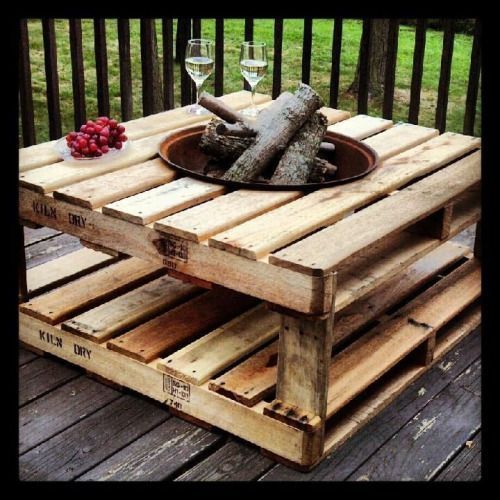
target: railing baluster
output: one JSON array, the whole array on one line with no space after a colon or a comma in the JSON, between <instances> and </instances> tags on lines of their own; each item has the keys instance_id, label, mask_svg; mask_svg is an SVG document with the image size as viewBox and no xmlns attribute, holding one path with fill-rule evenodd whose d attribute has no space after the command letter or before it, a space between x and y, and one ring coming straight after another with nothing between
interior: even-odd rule
<instances>
[{"instance_id":1,"label":"railing baluster","mask_svg":"<svg viewBox=\"0 0 500 500\"><path fill-rule=\"evenodd\" d=\"M201 19L199 18L193 18L192 20L192 24L193 38L201 38Z\"/></svg>"},{"instance_id":2,"label":"railing baluster","mask_svg":"<svg viewBox=\"0 0 500 500\"><path fill-rule=\"evenodd\" d=\"M105 20L101 18L94 19L94 34L95 54L96 66L97 88L97 93L98 111L99 115L109 116L110 112L109 94L108 71L107 52L106 35Z\"/></svg>"},{"instance_id":3,"label":"railing baluster","mask_svg":"<svg viewBox=\"0 0 500 500\"><path fill-rule=\"evenodd\" d=\"M219 96L223 95L224 65L224 18L217 18L215 22L215 83L214 92L215 96Z\"/></svg>"},{"instance_id":4,"label":"railing baluster","mask_svg":"<svg viewBox=\"0 0 500 500\"><path fill-rule=\"evenodd\" d=\"M163 97L164 103L164 109L172 109L174 106L174 70L173 47L173 19L169 18L163 18L162 21L163 47L163 85L164 93Z\"/></svg>"},{"instance_id":5,"label":"railing baluster","mask_svg":"<svg viewBox=\"0 0 500 500\"><path fill-rule=\"evenodd\" d=\"M425 50L427 21L426 19L418 19L416 24L415 39L412 74L409 111L408 121L414 124L418 124L421 88Z\"/></svg>"},{"instance_id":6,"label":"railing baluster","mask_svg":"<svg viewBox=\"0 0 500 500\"><path fill-rule=\"evenodd\" d=\"M446 117L448 101L452 61L454 37L454 25L455 21L452 19L445 19L444 24L443 47L442 52L440 78L438 89L438 96L436 108L435 127L442 133L446 130Z\"/></svg>"},{"instance_id":7,"label":"railing baluster","mask_svg":"<svg viewBox=\"0 0 500 500\"><path fill-rule=\"evenodd\" d=\"M304 18L303 44L302 65L302 83L310 84L311 59L312 53L312 18Z\"/></svg>"},{"instance_id":8,"label":"railing baluster","mask_svg":"<svg viewBox=\"0 0 500 500\"><path fill-rule=\"evenodd\" d=\"M19 72L20 70L20 98L23 147L32 145L36 143L36 137L34 123L34 112L30 61L29 50L29 41L27 19L20 19L20 45L19 49L20 61Z\"/></svg>"},{"instance_id":9,"label":"railing baluster","mask_svg":"<svg viewBox=\"0 0 500 500\"><path fill-rule=\"evenodd\" d=\"M358 95L357 112L360 114L366 114L368 110L368 94L369 84L370 62L369 58L371 37L372 23L371 19L364 19L363 24L362 35L360 44L359 67L359 82Z\"/></svg>"},{"instance_id":10,"label":"railing baluster","mask_svg":"<svg viewBox=\"0 0 500 500\"><path fill-rule=\"evenodd\" d=\"M480 70L481 70L481 23L480 19L476 19L475 24L473 44L471 54L471 60L469 72L469 76L465 110L463 134L472 135L474 134L474 125L476 113L476 107L478 94Z\"/></svg>"},{"instance_id":11,"label":"railing baluster","mask_svg":"<svg viewBox=\"0 0 500 500\"><path fill-rule=\"evenodd\" d=\"M141 55L142 76L143 90L143 112L144 116L159 112L162 108L161 103L161 86L157 54L156 29L154 19L146 19L142 18L140 21Z\"/></svg>"},{"instance_id":12,"label":"railing baluster","mask_svg":"<svg viewBox=\"0 0 500 500\"><path fill-rule=\"evenodd\" d=\"M62 136L59 95L59 86L57 66L57 56L54 19L42 19L44 51L46 82L48 116L49 120L49 133L50 139L56 139Z\"/></svg>"},{"instance_id":13,"label":"railing baluster","mask_svg":"<svg viewBox=\"0 0 500 500\"><path fill-rule=\"evenodd\" d=\"M395 77L397 58L398 45L399 27L399 19L390 19L389 23L388 38L388 43L386 63L384 79L383 115L383 119L392 119L393 113L394 97Z\"/></svg>"},{"instance_id":14,"label":"railing baluster","mask_svg":"<svg viewBox=\"0 0 500 500\"><path fill-rule=\"evenodd\" d=\"M132 82L130 47L130 32L129 19L117 19L119 55L120 79L121 113L121 117L122 121L127 121L132 119L133 115Z\"/></svg>"},{"instance_id":15,"label":"railing baluster","mask_svg":"<svg viewBox=\"0 0 500 500\"><path fill-rule=\"evenodd\" d=\"M245 18L244 29L244 41L253 41L254 37L254 19L252 18ZM243 78L243 84L244 90L251 90L251 88L247 81Z\"/></svg>"},{"instance_id":16,"label":"railing baluster","mask_svg":"<svg viewBox=\"0 0 500 500\"><path fill-rule=\"evenodd\" d=\"M282 68L282 53L283 31L283 18L275 18L274 27L274 52L273 71L273 75L272 98L274 99L278 97L281 92Z\"/></svg>"},{"instance_id":17,"label":"railing baluster","mask_svg":"<svg viewBox=\"0 0 500 500\"><path fill-rule=\"evenodd\" d=\"M74 115L75 130L78 130L81 125L86 121L85 80L84 73L82 39L81 19L69 19L69 26L70 46L72 70L72 80Z\"/></svg>"},{"instance_id":18,"label":"railing baluster","mask_svg":"<svg viewBox=\"0 0 500 500\"><path fill-rule=\"evenodd\" d=\"M179 43L179 51L178 58L180 66L181 78L181 107L191 103L191 83L192 81L185 69L185 55L187 42L191 37L191 20L188 18L179 18L178 21Z\"/></svg>"},{"instance_id":19,"label":"railing baluster","mask_svg":"<svg viewBox=\"0 0 500 500\"><path fill-rule=\"evenodd\" d=\"M336 108L338 104L340 77L340 60L341 56L342 34L343 21L342 18L335 18L334 23L332 47L332 60L330 84L330 107Z\"/></svg>"}]
</instances>

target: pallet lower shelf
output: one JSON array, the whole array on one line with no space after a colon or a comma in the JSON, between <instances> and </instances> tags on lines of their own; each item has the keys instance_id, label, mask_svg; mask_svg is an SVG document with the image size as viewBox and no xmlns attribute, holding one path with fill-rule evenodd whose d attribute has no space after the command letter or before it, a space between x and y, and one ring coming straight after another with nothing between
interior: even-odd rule
<instances>
[{"instance_id":1,"label":"pallet lower shelf","mask_svg":"<svg viewBox=\"0 0 500 500\"><path fill-rule=\"evenodd\" d=\"M252 299L224 289L206 291L158 273L156 266L139 268L134 259L126 258L20 305L20 339L24 344L62 358L104 378L166 404L182 416L194 418L229 432L259 446L273 457L296 468L309 469L318 462L311 463L307 450L315 433L283 421L274 413L271 404L276 381L277 343L280 316ZM324 456L334 450L387 405L404 389L480 323L480 262L466 253L466 247L446 243L394 277L386 284L387 290L379 287L368 296L344 309L336 320L342 332L334 349L331 365ZM370 304L377 314L360 319L359 310ZM71 308L63 301L64 311L59 311L57 297L71 297ZM125 285L128 266L137 271ZM114 266L119 266L121 281L117 286ZM395 282L404 283L392 294L388 293ZM85 283L92 283L92 292L85 288ZM100 300L89 300L89 292Z\"/></svg>"}]
</instances>

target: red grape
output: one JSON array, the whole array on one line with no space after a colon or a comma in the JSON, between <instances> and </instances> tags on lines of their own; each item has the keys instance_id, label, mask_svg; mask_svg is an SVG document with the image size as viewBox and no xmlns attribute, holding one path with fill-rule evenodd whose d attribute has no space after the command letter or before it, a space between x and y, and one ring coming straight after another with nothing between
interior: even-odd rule
<instances>
[{"instance_id":1,"label":"red grape","mask_svg":"<svg viewBox=\"0 0 500 500\"><path fill-rule=\"evenodd\" d=\"M110 146L104 145L101 148L101 150L103 154L108 153L110 148L108 147Z\"/></svg>"},{"instance_id":2,"label":"red grape","mask_svg":"<svg viewBox=\"0 0 500 500\"><path fill-rule=\"evenodd\" d=\"M122 147L122 143L118 141L114 144L114 147L117 149L121 149Z\"/></svg>"},{"instance_id":3,"label":"red grape","mask_svg":"<svg viewBox=\"0 0 500 500\"><path fill-rule=\"evenodd\" d=\"M109 125L112 129L116 128L118 124L117 120L113 119L110 119L109 121Z\"/></svg>"},{"instance_id":4,"label":"red grape","mask_svg":"<svg viewBox=\"0 0 500 500\"><path fill-rule=\"evenodd\" d=\"M127 137L125 134L121 134L118 139L119 139L120 142L126 142L128 138Z\"/></svg>"}]
</instances>

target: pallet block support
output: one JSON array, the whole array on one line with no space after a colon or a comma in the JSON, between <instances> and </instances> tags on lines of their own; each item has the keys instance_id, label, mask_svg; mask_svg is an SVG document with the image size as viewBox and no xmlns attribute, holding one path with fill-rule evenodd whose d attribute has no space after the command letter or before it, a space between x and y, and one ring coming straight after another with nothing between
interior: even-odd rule
<instances>
[{"instance_id":1,"label":"pallet block support","mask_svg":"<svg viewBox=\"0 0 500 500\"><path fill-rule=\"evenodd\" d=\"M412 233L424 235L441 240L448 238L450 234L452 218L453 216L453 203L449 203L443 207L422 220L414 224L409 230Z\"/></svg>"}]
</instances>

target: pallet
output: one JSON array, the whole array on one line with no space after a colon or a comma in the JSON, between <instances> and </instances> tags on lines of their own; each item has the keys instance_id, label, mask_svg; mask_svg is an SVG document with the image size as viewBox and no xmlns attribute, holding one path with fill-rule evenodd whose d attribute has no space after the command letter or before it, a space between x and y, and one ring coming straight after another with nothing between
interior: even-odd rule
<instances>
[{"instance_id":1,"label":"pallet","mask_svg":"<svg viewBox=\"0 0 500 500\"><path fill-rule=\"evenodd\" d=\"M46 345L62 356L108 379L165 402L179 412L247 439L283 460L307 469L331 451L430 365L437 356L469 332L480 321L476 302L480 293L479 244L475 246L475 259L448 240L480 219L481 139L408 124L395 125L389 120L324 108L332 130L360 139L377 151L381 165L359 181L307 194L295 191L284 192L226 191L224 187L179 176L156 158L158 144L167 132L192 123L177 109L133 121L134 147L123 159L92 169L76 169L63 163L39 162L48 146L25 148L20 179L20 218L78 236L89 247L117 257L132 256L85 277L91 285L47 293L21 305L22 324L35 348ZM97 277L112 266L121 266L116 287L110 280L100 287ZM223 97L235 107L247 106L248 94L240 92ZM468 260L443 279L440 272L464 258ZM126 285L128 265L135 265L134 283ZM417 293L407 307L397 303ZM435 282L429 291L419 293L428 282ZM259 96L264 106L271 102L267 96ZM152 267L139 266L138 258ZM163 292L155 295L160 282Z\"/></svg>"}]
</instances>

